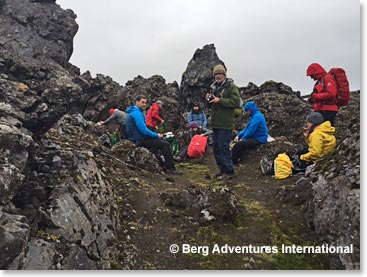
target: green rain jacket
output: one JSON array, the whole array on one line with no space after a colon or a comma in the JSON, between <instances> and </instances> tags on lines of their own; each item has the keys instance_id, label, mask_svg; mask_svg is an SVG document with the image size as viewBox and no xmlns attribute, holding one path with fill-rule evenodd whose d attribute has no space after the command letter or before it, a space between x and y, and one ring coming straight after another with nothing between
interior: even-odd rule
<instances>
[{"instance_id":1,"label":"green rain jacket","mask_svg":"<svg viewBox=\"0 0 367 277\"><path fill-rule=\"evenodd\" d=\"M212 129L226 129L230 130L234 129L235 108L238 108L240 104L240 94L238 89L236 85L234 84L232 79L226 78L223 83L219 84L215 82L210 86L212 90L211 93L220 99L219 103L215 104L212 104Z\"/></svg>"}]
</instances>

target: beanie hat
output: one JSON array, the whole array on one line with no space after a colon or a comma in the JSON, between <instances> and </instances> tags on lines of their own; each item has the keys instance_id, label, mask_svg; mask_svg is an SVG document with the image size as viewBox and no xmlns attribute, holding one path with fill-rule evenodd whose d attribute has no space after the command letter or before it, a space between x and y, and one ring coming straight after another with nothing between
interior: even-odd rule
<instances>
[{"instance_id":1,"label":"beanie hat","mask_svg":"<svg viewBox=\"0 0 367 277\"><path fill-rule=\"evenodd\" d=\"M112 107L109 111L109 114L112 115L115 111L114 107L113 109Z\"/></svg>"},{"instance_id":2,"label":"beanie hat","mask_svg":"<svg viewBox=\"0 0 367 277\"><path fill-rule=\"evenodd\" d=\"M226 70L224 66L220 64L218 65L216 65L213 70L213 76L216 74L221 73L225 75L226 75Z\"/></svg>"},{"instance_id":3,"label":"beanie hat","mask_svg":"<svg viewBox=\"0 0 367 277\"><path fill-rule=\"evenodd\" d=\"M161 100L157 100L157 101L154 102L160 105L163 105L163 102Z\"/></svg>"},{"instance_id":4,"label":"beanie hat","mask_svg":"<svg viewBox=\"0 0 367 277\"><path fill-rule=\"evenodd\" d=\"M190 127L191 129L198 128L199 125L198 124L196 121L192 121L190 124Z\"/></svg>"},{"instance_id":5,"label":"beanie hat","mask_svg":"<svg viewBox=\"0 0 367 277\"><path fill-rule=\"evenodd\" d=\"M194 102L193 105L193 107L199 107L200 109L200 104L198 102Z\"/></svg>"},{"instance_id":6,"label":"beanie hat","mask_svg":"<svg viewBox=\"0 0 367 277\"><path fill-rule=\"evenodd\" d=\"M321 125L319 124L323 123L324 119L322 115L323 114L321 114L317 112L312 112L307 116L306 121L307 122L309 122L316 125Z\"/></svg>"}]
</instances>

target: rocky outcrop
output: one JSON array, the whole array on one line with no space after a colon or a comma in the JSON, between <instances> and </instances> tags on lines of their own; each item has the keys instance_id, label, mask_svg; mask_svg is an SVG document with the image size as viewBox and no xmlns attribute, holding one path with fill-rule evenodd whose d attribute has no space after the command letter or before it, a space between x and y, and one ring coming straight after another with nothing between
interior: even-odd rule
<instances>
[{"instance_id":1,"label":"rocky outcrop","mask_svg":"<svg viewBox=\"0 0 367 277\"><path fill-rule=\"evenodd\" d=\"M352 110L353 114L346 129L346 137L341 141L333 152L316 165L309 175L307 185L310 193L307 204L307 217L322 242L334 245L346 246L353 245L354 249L353 255L347 254L334 255L331 261L331 267L337 269L360 269L360 119L360 114L359 105L352 107L349 106L346 110Z\"/></svg>"},{"instance_id":2,"label":"rocky outcrop","mask_svg":"<svg viewBox=\"0 0 367 277\"><path fill-rule=\"evenodd\" d=\"M4 0L1 6L0 31L1 40L0 45L1 53L0 68L7 74L23 79L33 78L40 79L44 79L49 73L50 69L59 69L69 66L68 62L73 50L73 38L79 28L75 21L76 15L70 10L64 10L52 1Z\"/></svg>"},{"instance_id":3,"label":"rocky outcrop","mask_svg":"<svg viewBox=\"0 0 367 277\"><path fill-rule=\"evenodd\" d=\"M192 59L190 60L186 69L182 76L180 87L180 106L182 107L181 111L187 111L190 109L193 102L197 102L202 103L202 106L206 106L205 96L209 91L210 84L213 82L213 71L214 66L220 64L224 64L219 58L216 52L214 44L206 45L201 49L197 49L194 54Z\"/></svg>"}]
</instances>

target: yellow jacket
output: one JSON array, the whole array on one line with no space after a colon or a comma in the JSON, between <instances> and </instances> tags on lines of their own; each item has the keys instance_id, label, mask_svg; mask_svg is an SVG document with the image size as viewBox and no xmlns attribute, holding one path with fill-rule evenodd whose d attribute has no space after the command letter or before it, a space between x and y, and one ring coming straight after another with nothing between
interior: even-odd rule
<instances>
[{"instance_id":1,"label":"yellow jacket","mask_svg":"<svg viewBox=\"0 0 367 277\"><path fill-rule=\"evenodd\" d=\"M300 159L307 162L311 162L315 163L319 159L325 155L333 151L336 145L336 139L334 135L335 131L335 128L331 126L330 121L324 121L321 125L317 126L311 134L307 137L306 142L308 146L308 153L301 155Z\"/></svg>"}]
</instances>

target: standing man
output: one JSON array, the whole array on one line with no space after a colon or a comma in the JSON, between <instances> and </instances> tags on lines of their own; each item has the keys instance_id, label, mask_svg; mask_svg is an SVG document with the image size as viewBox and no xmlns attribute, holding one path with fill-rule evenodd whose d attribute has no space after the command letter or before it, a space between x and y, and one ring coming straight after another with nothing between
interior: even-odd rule
<instances>
[{"instance_id":1,"label":"standing man","mask_svg":"<svg viewBox=\"0 0 367 277\"><path fill-rule=\"evenodd\" d=\"M312 63L307 69L307 76L309 76L316 81L311 95L308 101L312 104L312 108L315 112L319 112L323 117L325 121L330 121L331 125L334 126L335 118L338 111L337 100L337 85L335 79L329 74L326 71L320 64L316 63Z\"/></svg>"},{"instance_id":2,"label":"standing man","mask_svg":"<svg viewBox=\"0 0 367 277\"><path fill-rule=\"evenodd\" d=\"M171 174L180 174L182 173L176 170L174 160L169 143L162 140L164 134L159 134L154 132L147 128L143 111L145 110L147 103L147 98L144 96L138 96L136 99L136 105L127 108L128 115L126 121L126 129L129 139L138 145L140 145L150 150L160 150L164 158L164 163L163 168L166 173Z\"/></svg>"},{"instance_id":3,"label":"standing man","mask_svg":"<svg viewBox=\"0 0 367 277\"><path fill-rule=\"evenodd\" d=\"M160 113L162 108L163 102L160 100L156 100L148 111L146 117L146 124L149 129L153 131L155 131L156 128L159 123L164 123L164 119L160 117Z\"/></svg>"},{"instance_id":4,"label":"standing man","mask_svg":"<svg viewBox=\"0 0 367 277\"><path fill-rule=\"evenodd\" d=\"M268 136L268 128L265 119L263 115L258 109L256 105L253 101L250 101L245 104L243 108L244 111L250 118L246 126L243 130L238 133L234 140L235 144L232 150L232 159L234 164L238 163L242 155L248 151L248 150L257 148L260 144L267 144Z\"/></svg>"},{"instance_id":5,"label":"standing man","mask_svg":"<svg viewBox=\"0 0 367 277\"><path fill-rule=\"evenodd\" d=\"M226 77L226 68L222 65L216 65L213 70L213 75L215 79L211 86L211 94L207 94L207 99L212 105L212 113L211 117L213 130L213 150L215 158L219 171L215 174L218 179L230 179L234 177L234 170L230 146L231 136L234 126L235 108L239 107L240 99L240 94L238 88L233 82L233 80Z\"/></svg>"}]
</instances>

